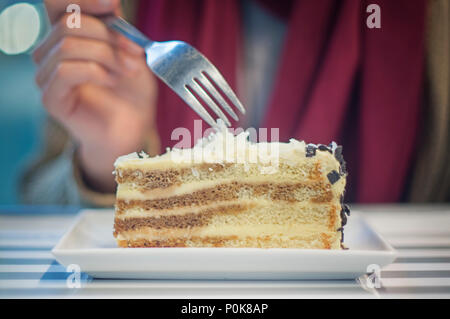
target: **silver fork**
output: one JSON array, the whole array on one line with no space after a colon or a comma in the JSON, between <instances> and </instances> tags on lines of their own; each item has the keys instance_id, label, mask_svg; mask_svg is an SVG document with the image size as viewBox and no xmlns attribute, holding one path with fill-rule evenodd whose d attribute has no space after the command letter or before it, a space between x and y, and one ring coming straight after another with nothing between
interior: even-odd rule
<instances>
[{"instance_id":1,"label":"silver fork","mask_svg":"<svg viewBox=\"0 0 450 319\"><path fill-rule=\"evenodd\" d=\"M154 74L167 84L174 91L204 120L212 127L216 127L217 123L206 110L194 94L201 98L211 109L228 127L232 125L215 101L235 120L238 121L237 115L216 88L214 87L213 82L225 95L240 112L245 114L245 109L223 77L213 64L197 50L185 42L179 41L156 42L151 40L130 24L120 17L112 16L102 17L103 22L110 28L124 35L145 49L147 64Z\"/></svg>"}]
</instances>

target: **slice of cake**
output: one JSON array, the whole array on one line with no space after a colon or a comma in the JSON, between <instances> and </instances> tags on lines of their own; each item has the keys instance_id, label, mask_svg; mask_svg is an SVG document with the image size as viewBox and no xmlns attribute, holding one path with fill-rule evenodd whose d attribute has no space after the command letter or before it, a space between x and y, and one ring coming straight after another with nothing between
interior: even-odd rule
<instances>
[{"instance_id":1,"label":"slice of cake","mask_svg":"<svg viewBox=\"0 0 450 319\"><path fill-rule=\"evenodd\" d=\"M227 131L221 131L203 139L192 149L170 149L163 155L151 158L142 153L135 153L118 158L115 164L116 180L118 184L115 215L114 234L120 247L235 247L337 249L342 249L343 227L346 222L347 206L342 203L346 180L345 162L342 157L342 147L333 142L329 146L309 144L292 139L289 143L253 143L248 141L248 134L244 133L235 136Z\"/></svg>"}]
</instances>

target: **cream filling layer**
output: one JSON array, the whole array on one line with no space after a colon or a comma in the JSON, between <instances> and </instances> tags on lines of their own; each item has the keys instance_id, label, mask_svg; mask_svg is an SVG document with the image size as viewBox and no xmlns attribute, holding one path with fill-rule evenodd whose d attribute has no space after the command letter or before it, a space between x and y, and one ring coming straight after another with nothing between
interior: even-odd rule
<instances>
[{"instance_id":1,"label":"cream filling layer","mask_svg":"<svg viewBox=\"0 0 450 319\"><path fill-rule=\"evenodd\" d=\"M235 182L253 184L257 185L269 183L274 185L281 184L287 184L304 183L307 185L313 182L299 176L299 178L280 178L280 182L274 182L274 180L278 180L273 176L264 176L245 178L237 181L236 177L219 179L207 181L201 181L184 183L180 185L172 186L165 188L161 188L149 190L146 190L135 184L129 182L120 184L118 185L116 197L119 199L136 200L147 200L158 199L187 194L205 189L212 188L224 184L229 184Z\"/></svg>"},{"instance_id":2,"label":"cream filling layer","mask_svg":"<svg viewBox=\"0 0 450 319\"><path fill-rule=\"evenodd\" d=\"M147 210L143 208L137 207L132 208L128 209L120 214L116 214L116 218L120 219L135 218L155 217L172 216L172 215L177 216L184 215L190 213L197 214L202 213L208 210L222 207L226 209L231 205L241 205L249 207L253 207L261 201L253 200L237 200L233 201L222 201L216 202L212 204L199 206L185 207L167 210Z\"/></svg>"}]
</instances>

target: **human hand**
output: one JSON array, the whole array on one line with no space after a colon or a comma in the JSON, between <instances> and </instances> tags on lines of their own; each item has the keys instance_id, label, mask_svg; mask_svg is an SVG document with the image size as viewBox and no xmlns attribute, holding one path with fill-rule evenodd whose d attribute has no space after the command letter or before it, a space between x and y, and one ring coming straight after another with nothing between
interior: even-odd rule
<instances>
[{"instance_id":1,"label":"human hand","mask_svg":"<svg viewBox=\"0 0 450 319\"><path fill-rule=\"evenodd\" d=\"M78 0L81 10L81 27L70 29L66 23L67 17L66 8L74 0L46 0L45 3L52 26L51 32L39 47L34 51L33 58L38 66L36 81L42 92L42 101L49 114L62 124L79 144L78 156L83 174L90 185L100 191L113 191L115 186L112 174L113 164L117 157L143 148L145 138L155 127L155 109L157 90L156 80L146 65L143 49L123 36L107 28L96 16L100 15L118 13L120 9L120 0Z\"/></svg>"}]
</instances>

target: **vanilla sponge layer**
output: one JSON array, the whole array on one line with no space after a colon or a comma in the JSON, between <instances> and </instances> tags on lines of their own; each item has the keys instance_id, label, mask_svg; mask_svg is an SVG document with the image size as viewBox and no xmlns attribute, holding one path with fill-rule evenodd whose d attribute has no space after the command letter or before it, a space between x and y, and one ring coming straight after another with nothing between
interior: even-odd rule
<instances>
[{"instance_id":1,"label":"vanilla sponge layer","mask_svg":"<svg viewBox=\"0 0 450 319\"><path fill-rule=\"evenodd\" d=\"M226 226L210 225L206 227L184 229L165 229L157 230L150 228L142 228L132 231L121 232L117 237L118 242L122 247L133 246L143 246L139 243L148 242L155 246L161 243L177 243L183 243L178 246L199 247L217 246L218 241L222 247L277 247L310 248L340 249L340 233L332 232L321 232L317 229L300 225L228 225Z\"/></svg>"},{"instance_id":2,"label":"vanilla sponge layer","mask_svg":"<svg viewBox=\"0 0 450 319\"><path fill-rule=\"evenodd\" d=\"M340 227L341 221L339 203L328 205L309 205L303 202L294 203L274 202L267 200L248 200L244 201L238 200L236 201L230 201L192 208L184 208L166 211L147 211L141 208L130 209L121 214L115 216L117 221L121 220L125 222L128 220L143 220L150 218L163 223L165 218L185 218L189 217L198 218L195 216L207 215L209 223L217 225L241 225L264 224L282 225L297 224L323 226L327 230L335 231Z\"/></svg>"}]
</instances>

